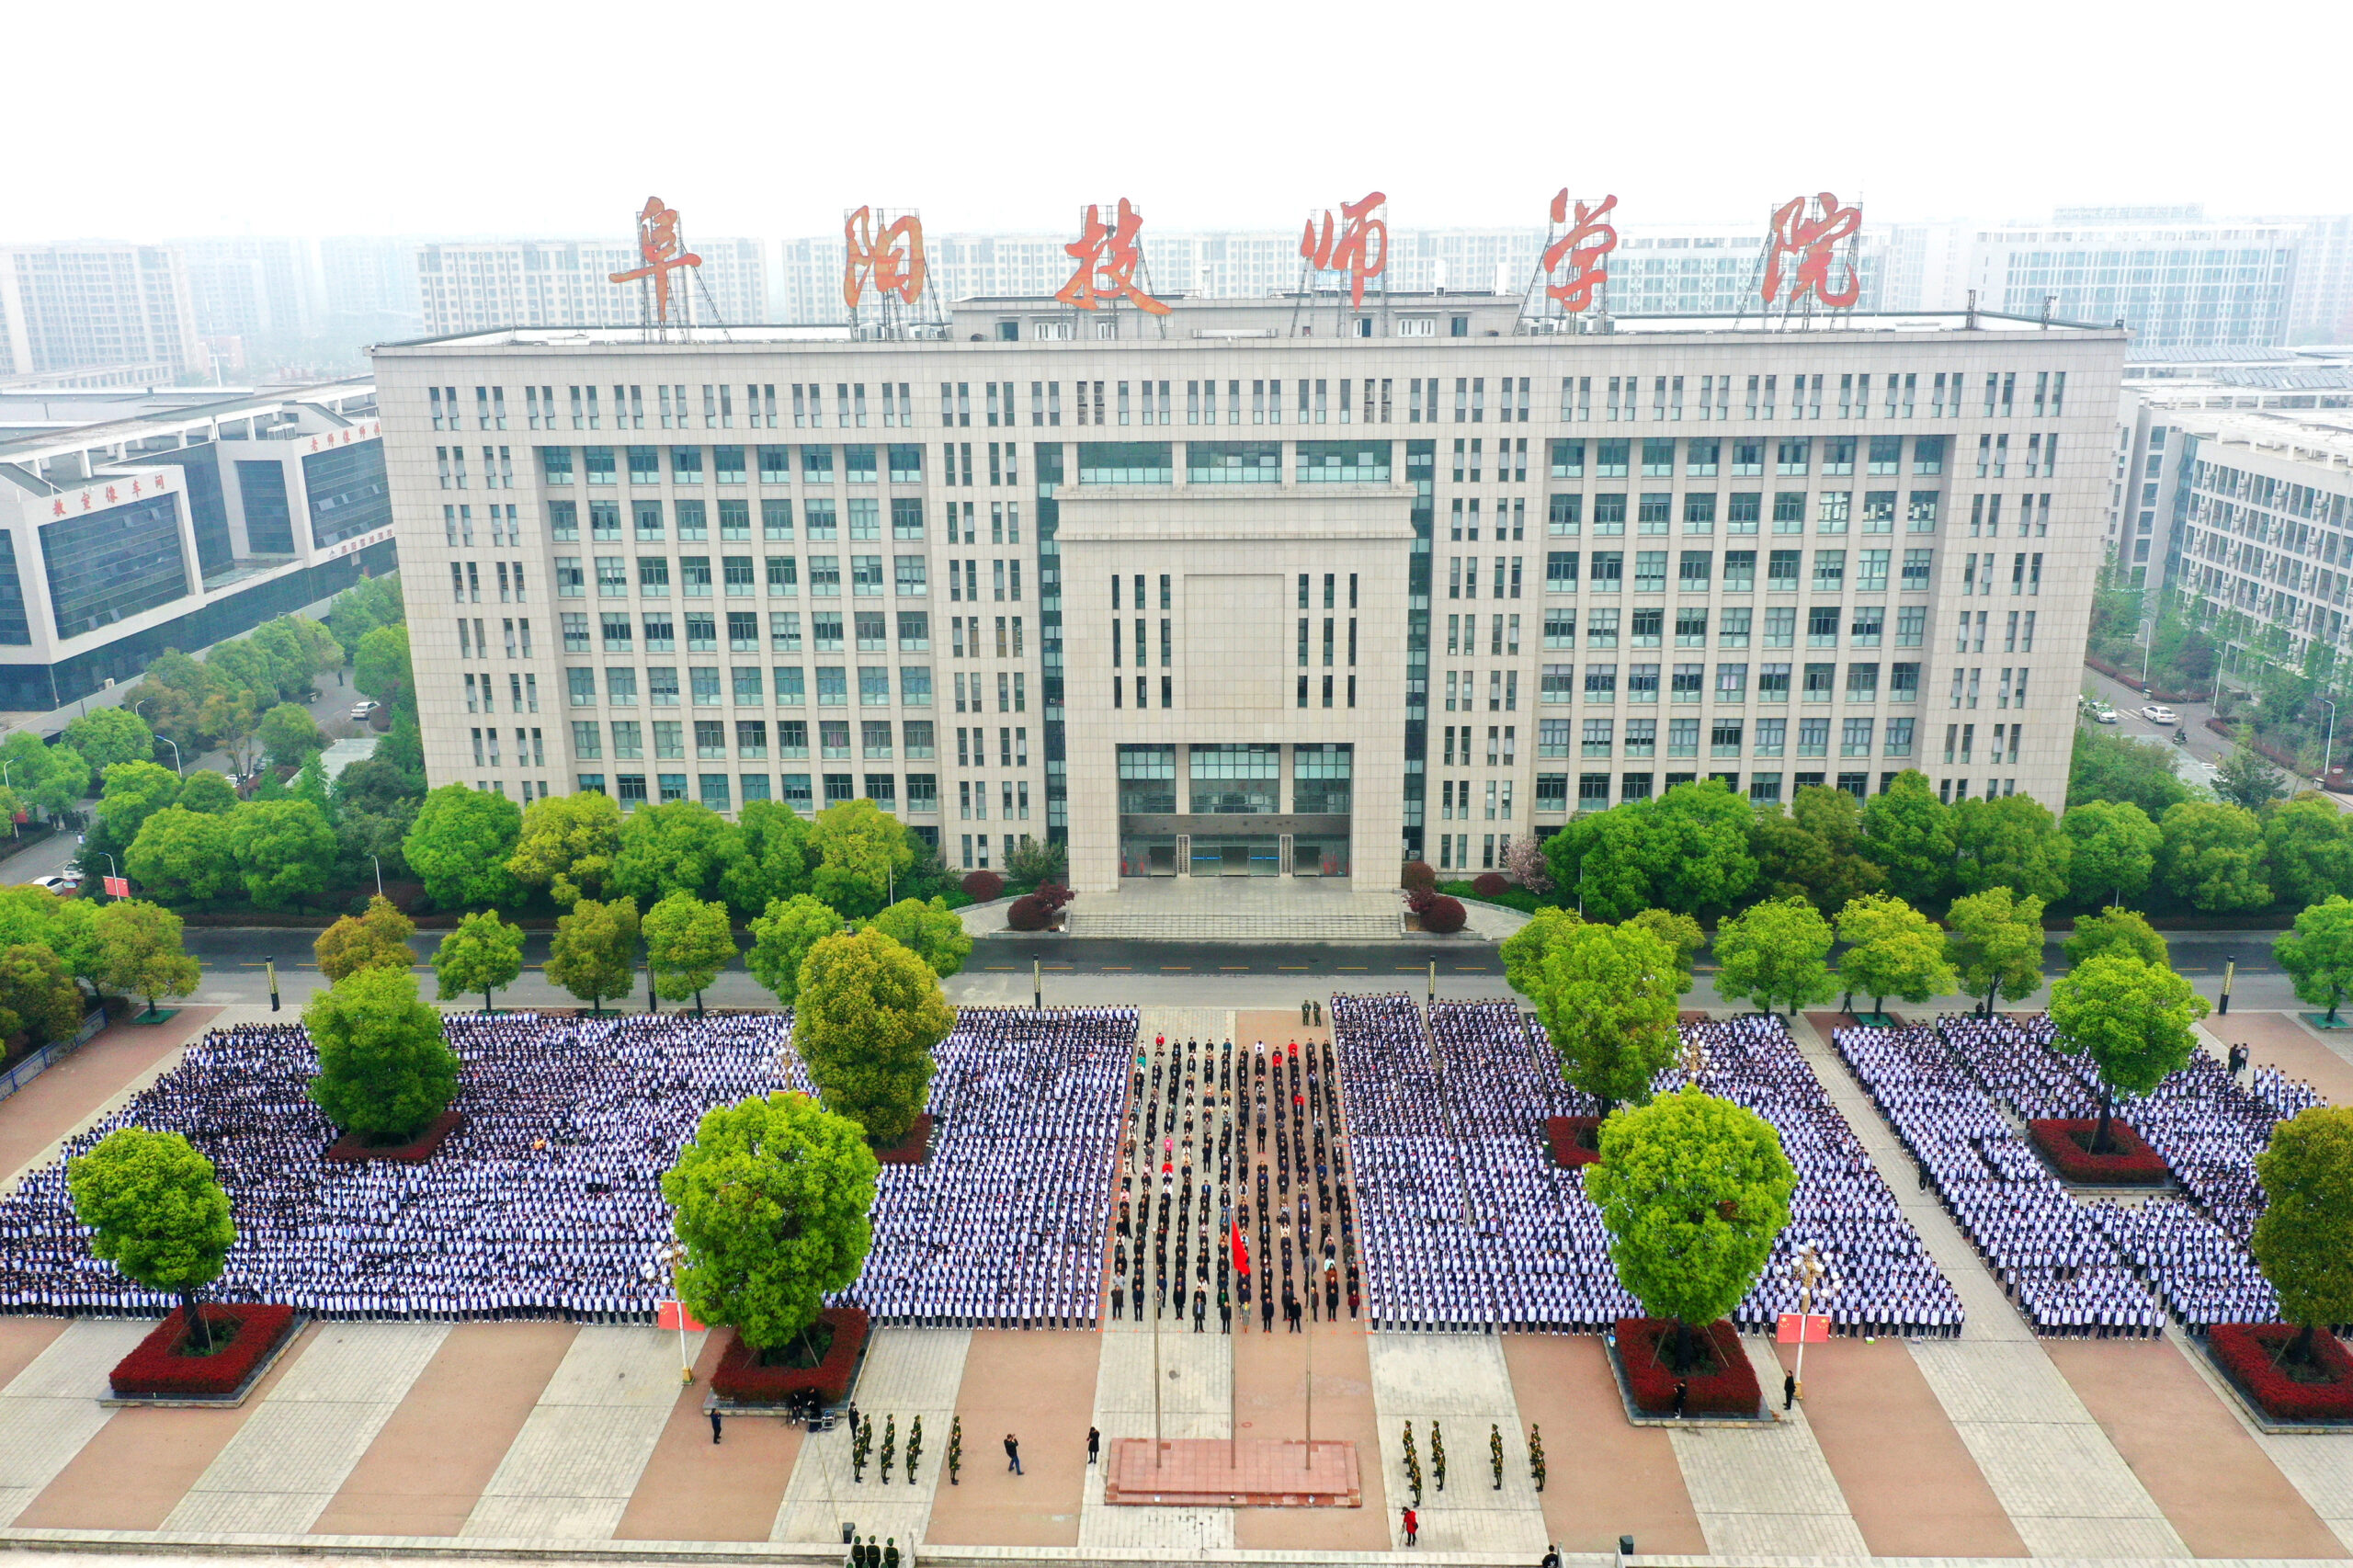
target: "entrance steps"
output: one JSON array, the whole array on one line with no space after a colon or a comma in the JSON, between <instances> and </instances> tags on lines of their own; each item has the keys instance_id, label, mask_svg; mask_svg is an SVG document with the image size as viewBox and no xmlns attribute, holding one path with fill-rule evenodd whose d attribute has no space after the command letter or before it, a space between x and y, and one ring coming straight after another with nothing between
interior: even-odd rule
<instances>
[{"instance_id":1,"label":"entrance steps","mask_svg":"<svg viewBox=\"0 0 2353 1568\"><path fill-rule=\"evenodd\" d=\"M1082 896L1070 906L1066 934L1073 937L1175 941L1308 942L1355 943L1399 939L1402 934L1399 911L1390 900L1378 901L1370 910L1344 907L1357 901L1322 898L1279 906L1260 906L1248 898L1237 898L1224 904L1188 903L1187 907L1172 907L1173 901L1154 901L1139 905L1109 896L1091 901Z\"/></svg>"}]
</instances>

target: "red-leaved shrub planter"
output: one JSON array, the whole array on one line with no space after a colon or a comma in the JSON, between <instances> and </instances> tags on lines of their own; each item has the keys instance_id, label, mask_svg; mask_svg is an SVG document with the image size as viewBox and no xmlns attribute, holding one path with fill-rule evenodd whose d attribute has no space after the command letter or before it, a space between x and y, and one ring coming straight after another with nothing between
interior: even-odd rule
<instances>
[{"instance_id":1,"label":"red-leaved shrub planter","mask_svg":"<svg viewBox=\"0 0 2353 1568\"><path fill-rule=\"evenodd\" d=\"M854 1307L826 1308L819 1320L834 1328L833 1337L821 1364L813 1369L772 1368L759 1365L753 1351L738 1338L732 1339L712 1378L712 1389L719 1396L744 1403L778 1403L804 1390L815 1390L823 1401L830 1405L845 1399L859 1351L870 1329L868 1312Z\"/></svg>"},{"instance_id":2,"label":"red-leaved shrub planter","mask_svg":"<svg viewBox=\"0 0 2353 1568\"><path fill-rule=\"evenodd\" d=\"M116 1397L222 1399L231 1397L290 1330L294 1309L285 1304L205 1303L204 1319L217 1338L233 1326L234 1334L226 1346L209 1356L174 1354L188 1339L185 1309L176 1309L111 1370L110 1384Z\"/></svg>"},{"instance_id":3,"label":"red-leaved shrub planter","mask_svg":"<svg viewBox=\"0 0 2353 1568\"><path fill-rule=\"evenodd\" d=\"M1545 1131L1553 1164L1563 1168L1573 1168L1596 1162L1600 1158L1597 1147L1587 1146L1587 1138L1597 1138L1600 1117L1549 1117L1545 1122Z\"/></svg>"},{"instance_id":4,"label":"red-leaved shrub planter","mask_svg":"<svg viewBox=\"0 0 2353 1568\"><path fill-rule=\"evenodd\" d=\"M1034 893L1024 895L1015 900L1007 908L1006 919L1008 927L1016 931L1033 932L1046 930L1051 921L1051 913Z\"/></svg>"},{"instance_id":5,"label":"red-leaved shrub planter","mask_svg":"<svg viewBox=\"0 0 2353 1568\"><path fill-rule=\"evenodd\" d=\"M981 869L965 874L960 885L962 891L976 902L984 903L993 901L1001 896L1005 886L1004 878L992 870Z\"/></svg>"},{"instance_id":6,"label":"red-leaved shrub planter","mask_svg":"<svg viewBox=\"0 0 2353 1568\"><path fill-rule=\"evenodd\" d=\"M1404 863L1401 874L1401 887L1406 890L1434 891L1437 885L1437 871L1426 862L1417 860Z\"/></svg>"},{"instance_id":7,"label":"red-leaved shrub planter","mask_svg":"<svg viewBox=\"0 0 2353 1568\"><path fill-rule=\"evenodd\" d=\"M1421 929L1428 934L1452 934L1461 930L1467 918L1461 901L1440 894L1431 900L1417 913Z\"/></svg>"},{"instance_id":8,"label":"red-leaved shrub planter","mask_svg":"<svg viewBox=\"0 0 2353 1568\"><path fill-rule=\"evenodd\" d=\"M356 1163L372 1161L420 1163L429 1160L450 1134L463 1122L463 1114L454 1109L444 1111L420 1136L403 1145L371 1146L354 1134L346 1133L327 1150L324 1158L332 1163Z\"/></svg>"},{"instance_id":9,"label":"red-leaved shrub planter","mask_svg":"<svg viewBox=\"0 0 2353 1568\"><path fill-rule=\"evenodd\" d=\"M1718 1320L1699 1335L1712 1349L1719 1370L1688 1379L1686 1414L1756 1416L1762 1398L1755 1372L1729 1320ZM1624 1317L1616 1322L1617 1350L1635 1406L1647 1415L1673 1415L1677 1376L1664 1364L1660 1343L1675 1335L1677 1325L1670 1320Z\"/></svg>"},{"instance_id":10,"label":"red-leaved shrub planter","mask_svg":"<svg viewBox=\"0 0 2353 1568\"><path fill-rule=\"evenodd\" d=\"M2097 1119L2040 1119L2027 1123L2033 1141L2065 1181L2093 1185L2153 1185L2165 1183L2171 1174L2162 1158L2122 1119L2110 1119L2110 1153L2094 1155L2086 1148L2097 1126Z\"/></svg>"},{"instance_id":11,"label":"red-leaved shrub planter","mask_svg":"<svg viewBox=\"0 0 2353 1568\"><path fill-rule=\"evenodd\" d=\"M1508 880L1498 872L1483 872L1472 881L1472 886L1474 895L1483 899L1494 899L1505 893L1510 886Z\"/></svg>"},{"instance_id":12,"label":"red-leaved shrub planter","mask_svg":"<svg viewBox=\"0 0 2353 1568\"><path fill-rule=\"evenodd\" d=\"M2277 1357L2300 1331L2295 1325L2281 1324L2229 1324L2213 1325L2208 1341L2213 1356L2243 1392L2270 1416L2288 1421L2353 1421L2353 1356L2331 1333L2315 1335L2313 1349L2334 1381L2307 1384L2288 1376L2274 1364Z\"/></svg>"},{"instance_id":13,"label":"red-leaved shrub planter","mask_svg":"<svg viewBox=\"0 0 2353 1568\"><path fill-rule=\"evenodd\" d=\"M879 1148L874 1151L879 1165L917 1165L926 1162L934 1119L930 1112L919 1113L907 1133L899 1142L888 1148Z\"/></svg>"}]
</instances>

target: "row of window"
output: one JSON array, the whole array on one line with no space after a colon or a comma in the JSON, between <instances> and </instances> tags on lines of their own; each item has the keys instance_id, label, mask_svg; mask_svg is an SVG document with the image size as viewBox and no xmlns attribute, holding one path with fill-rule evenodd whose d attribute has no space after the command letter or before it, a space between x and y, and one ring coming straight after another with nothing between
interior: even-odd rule
<instances>
[{"instance_id":1,"label":"row of window","mask_svg":"<svg viewBox=\"0 0 2353 1568\"><path fill-rule=\"evenodd\" d=\"M1724 533L1734 536L1761 534L1769 517L1772 534L1790 535L1806 532L1811 493L1813 530L1823 535L1893 533L1898 515L1899 493L1893 491L1865 492L1859 510L1853 491L1774 492L1768 515L1763 492L1685 492L1678 509L1675 492L1554 493L1547 498L1546 528L1553 536L1625 535L1630 520L1639 535L1666 535L1674 530L1679 510L1682 532L1688 535L1712 535L1722 514ZM1902 509L1907 533L1935 531L1941 511L1941 492L1914 491ZM1449 526L1475 540L1480 522L1478 498L1455 498ZM1506 502L1498 499L1495 515L1495 537L1502 539L1506 523ZM1524 510L1515 500L1508 512L1515 539ZM1998 528L1998 506L1993 517Z\"/></svg>"},{"instance_id":2,"label":"row of window","mask_svg":"<svg viewBox=\"0 0 2353 1568\"><path fill-rule=\"evenodd\" d=\"M806 817L818 809L811 774L717 773L662 773L623 772L608 776L601 771L579 773L576 783L581 791L611 792L625 811L653 801L666 803L693 798L717 812L733 811L734 789L740 789L743 803L777 800ZM901 811L898 775L866 773L861 791L859 776L847 773L820 774L823 804L828 807L867 798L886 812ZM935 814L939 809L937 774L907 774L904 811ZM935 830L917 827L916 832L927 835ZM690 782L697 788L690 797Z\"/></svg>"},{"instance_id":3,"label":"row of window","mask_svg":"<svg viewBox=\"0 0 2353 1568\"><path fill-rule=\"evenodd\" d=\"M579 720L572 723L574 756L582 761L604 758L608 729L615 760L641 759L648 756L649 730L652 756L657 759L687 757L691 744L694 756L710 761L733 756L755 760L769 756L770 723L766 720L618 720L607 721ZM857 725L858 756L870 760L892 759L895 742L906 760L929 760L937 755L933 722L908 720L896 724L888 720L861 722ZM852 756L852 723L847 720L816 720L816 757L843 761ZM776 756L783 760L812 757L810 720L780 720L774 722Z\"/></svg>"},{"instance_id":4,"label":"row of window","mask_svg":"<svg viewBox=\"0 0 2353 1568\"><path fill-rule=\"evenodd\" d=\"M1702 662L1631 663L1624 665L1626 701L1635 705L1659 702L1663 674L1669 701L1678 704L1700 702L1711 691L1717 704L1736 705L1749 701L1751 665L1745 662L1717 662L1712 688L1707 686L1708 667ZM1755 697L1760 704L1786 704L1791 699L1793 676L1800 702L1825 704L1832 700L1838 666L1836 662L1767 662L1755 665ZM1537 678L1542 705L1566 705L1582 694L1585 703L1613 704L1619 700L1620 665L1615 662L1586 662L1580 687L1577 665L1563 663L1543 665ZM1873 704L1880 699L1881 665L1875 661L1848 662L1844 694L1848 704ZM1477 711L1481 700L1476 671L1444 672L1445 710ZM1887 665L1886 699L1894 704L1918 702L1921 664L1905 660ZM1518 671L1489 671L1486 685L1486 711L1516 711Z\"/></svg>"},{"instance_id":5,"label":"row of window","mask_svg":"<svg viewBox=\"0 0 2353 1568\"><path fill-rule=\"evenodd\" d=\"M840 539L879 540L886 537L881 498L852 495L838 506L831 497L803 498L798 514L801 536L815 543ZM666 504L659 498L635 498L629 502L631 529L638 542L660 542L669 539L673 521L680 542L706 541L712 539L713 511L699 499L679 498ZM921 498L897 497L889 501L888 537L899 542L921 542L926 538L925 505ZM945 540L949 544L979 542L979 503L949 500L938 503ZM759 538L769 541L795 539L795 508L790 497L766 497L759 502ZM715 503L717 536L722 541L753 540L753 516L750 500L722 498ZM592 500L586 503L589 537L593 542L618 543L623 540L622 502ZM1022 542L1020 503L997 501L987 503L990 541L998 544ZM551 538L559 544L581 539L579 503L555 498L547 503ZM444 517L450 528L459 520Z\"/></svg>"},{"instance_id":6,"label":"row of window","mask_svg":"<svg viewBox=\"0 0 2353 1568\"><path fill-rule=\"evenodd\" d=\"M640 618L624 611L603 611L593 627L586 612L563 612L561 618L564 653L582 653L592 652L592 631L598 634L605 653L629 653L642 630L643 647L648 653L678 651L680 620L687 652L718 652L723 628L727 651L797 653L888 652L892 644L893 621L900 653L927 652L931 648L929 614L923 611L816 611L808 615L808 636L804 643L801 612L769 612L764 639L759 611L688 612L677 618L667 612L646 611ZM963 657L968 643L978 657L982 647L977 619L972 617L969 639L965 617L953 620L955 653ZM1018 656L1022 644L1021 618L1012 618L1011 656ZM1008 644L1000 616L999 646Z\"/></svg>"},{"instance_id":7,"label":"row of window","mask_svg":"<svg viewBox=\"0 0 2353 1568\"><path fill-rule=\"evenodd\" d=\"M681 597L797 597L801 595L803 557L785 556L719 556L716 575L710 555L684 555L676 559L676 585ZM560 555L554 561L557 597L587 597L588 569L593 565L598 598L623 597L665 598L671 596L674 557L656 555L631 557L598 554L585 564L582 557ZM891 590L899 597L925 597L929 590L929 557L915 553L889 557ZM844 556L813 552L805 558L807 592L810 597L842 597ZM885 556L855 552L847 557L850 597L882 597L885 591ZM1023 601L1023 559L992 558L984 591L992 601L1018 603ZM949 602L982 602L984 592L980 559L947 562Z\"/></svg>"},{"instance_id":8,"label":"row of window","mask_svg":"<svg viewBox=\"0 0 2353 1568\"><path fill-rule=\"evenodd\" d=\"M1670 623L1665 608L1552 607L1543 613L1542 645L1546 650L1574 648L1582 619L1587 648L1620 647L1652 648L1667 646L1699 648L1708 646L1712 619L1717 648L1747 649L1753 638L1764 649L1798 646L1798 607L1769 607L1761 615L1748 607L1726 606L1711 611L1707 608L1678 608ZM1805 646L1820 648L1838 647L1842 619L1850 647L1880 647L1888 636L1888 608L1882 605L1819 605L1807 608L1804 625ZM1895 613L1893 646L1924 646L1927 619L1926 606L1904 606ZM1490 617L1488 653L1517 653L1519 642L1517 624L1499 625ZM1466 654L1478 653L1476 616L1469 616L1458 651ZM1458 652L1449 625L1448 653Z\"/></svg>"},{"instance_id":9,"label":"row of window","mask_svg":"<svg viewBox=\"0 0 2353 1568\"><path fill-rule=\"evenodd\" d=\"M1593 593L1615 594L1626 585L1628 551L1549 551L1545 557L1545 591L1549 594ZM1720 585L1716 575L1716 551L1684 549L1676 562L1677 591L1706 595L1719 585L1725 593L1743 594L1756 591L1759 551L1723 551ZM1852 551L1853 588L1865 593L1886 593L1896 561L1892 547ZM1765 551L1765 589L1768 594L1796 593L1805 576L1802 551L1789 549ZM1810 584L1813 592L1842 593L1847 588L1850 551L1841 547L1813 550ZM1666 593L1669 551L1633 551L1631 585L1635 595ZM1480 556L1449 557L1448 598L1478 599L1483 574ZM1928 591L1934 573L1934 551L1920 547L1904 551L1898 586L1905 593ZM1491 598L1520 597L1522 557L1492 556ZM2041 552L2017 552L2013 592L2040 593ZM1991 592L1995 568L1972 553L1965 556L1962 593Z\"/></svg>"}]
</instances>

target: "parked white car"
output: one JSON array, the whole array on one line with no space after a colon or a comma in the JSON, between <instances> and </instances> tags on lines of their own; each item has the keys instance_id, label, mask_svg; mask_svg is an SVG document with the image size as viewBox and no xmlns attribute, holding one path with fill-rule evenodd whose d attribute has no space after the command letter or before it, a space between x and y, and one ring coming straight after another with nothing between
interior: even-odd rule
<instances>
[{"instance_id":1,"label":"parked white car","mask_svg":"<svg viewBox=\"0 0 2353 1568\"><path fill-rule=\"evenodd\" d=\"M2145 706L2139 710L2142 717L2154 724L2170 725L2178 724L2177 714L2168 707L2154 703Z\"/></svg>"},{"instance_id":2,"label":"parked white car","mask_svg":"<svg viewBox=\"0 0 2353 1568\"><path fill-rule=\"evenodd\" d=\"M27 885L36 886L62 896L69 895L76 892L80 885L79 880L69 875L61 874L40 878Z\"/></svg>"}]
</instances>

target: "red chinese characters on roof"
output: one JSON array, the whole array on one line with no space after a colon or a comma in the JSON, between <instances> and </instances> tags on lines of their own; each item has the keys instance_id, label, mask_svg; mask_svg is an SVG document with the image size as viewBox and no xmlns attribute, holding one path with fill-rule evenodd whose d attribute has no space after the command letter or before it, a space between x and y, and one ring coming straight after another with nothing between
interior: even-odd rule
<instances>
[{"instance_id":1,"label":"red chinese characters on roof","mask_svg":"<svg viewBox=\"0 0 2353 1568\"><path fill-rule=\"evenodd\" d=\"M1605 221L1617 205L1617 196L1608 194L1597 206L1575 200L1572 221L1572 201L1565 187L1552 200L1551 216L1553 225L1568 224L1565 232L1546 249L1541 258L1548 296L1572 313L1588 308L1595 290L1607 280L1603 259L1618 244L1617 230ZM1565 260L1572 271L1564 281L1556 283L1550 279Z\"/></svg>"},{"instance_id":2,"label":"red chinese characters on roof","mask_svg":"<svg viewBox=\"0 0 2353 1568\"><path fill-rule=\"evenodd\" d=\"M1318 270L1341 270L1350 273L1352 308L1360 308L1366 281L1386 271L1386 221L1373 215L1385 205L1385 194L1376 189L1355 203L1342 203L1336 233L1333 212L1326 209L1319 230L1313 217L1305 224L1300 248L1300 255Z\"/></svg>"},{"instance_id":3,"label":"red chinese characters on roof","mask_svg":"<svg viewBox=\"0 0 2353 1568\"><path fill-rule=\"evenodd\" d=\"M846 258L842 292L847 305L855 310L869 287L881 295L897 294L904 303L913 305L921 295L926 273L920 219L913 213L904 214L876 231L872 209L863 205L845 220Z\"/></svg>"},{"instance_id":4,"label":"red chinese characters on roof","mask_svg":"<svg viewBox=\"0 0 2353 1568\"><path fill-rule=\"evenodd\" d=\"M1136 240L1142 220L1123 197L1118 200L1114 223L1102 222L1097 204L1087 206L1081 239L1065 244L1065 253L1079 264L1071 278L1053 297L1079 310L1098 310L1102 300L1124 298L1149 313L1166 315L1172 307L1146 293L1133 278L1143 258Z\"/></svg>"},{"instance_id":5,"label":"red chinese characters on roof","mask_svg":"<svg viewBox=\"0 0 2353 1568\"><path fill-rule=\"evenodd\" d=\"M649 196L638 218L639 244L644 267L608 276L611 283L626 283L650 278L654 285L657 322L666 322L670 292L669 273L679 267L699 267L701 257L685 250L678 233L679 212L665 206L657 196Z\"/></svg>"},{"instance_id":6,"label":"red chinese characters on roof","mask_svg":"<svg viewBox=\"0 0 2353 1568\"><path fill-rule=\"evenodd\" d=\"M1836 243L1859 232L1860 207L1842 207L1834 193L1824 191L1815 196L1812 211L1806 196L1793 199L1777 210L1772 220L1761 293L1767 304L1782 299L1785 281L1788 300L1792 304L1810 292L1822 303L1834 309L1853 306L1859 295L1859 282L1852 265L1846 266L1844 285L1832 285L1833 249ZM1793 271L1784 278L1783 257L1796 257Z\"/></svg>"}]
</instances>

